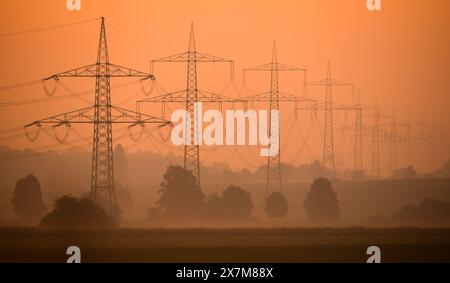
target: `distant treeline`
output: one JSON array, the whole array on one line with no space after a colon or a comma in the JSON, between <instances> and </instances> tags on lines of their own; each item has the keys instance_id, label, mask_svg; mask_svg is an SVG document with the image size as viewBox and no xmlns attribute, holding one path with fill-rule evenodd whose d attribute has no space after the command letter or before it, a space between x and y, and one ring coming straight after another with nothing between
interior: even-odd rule
<instances>
[{"instance_id":1,"label":"distant treeline","mask_svg":"<svg viewBox=\"0 0 450 283\"><path fill-rule=\"evenodd\" d=\"M27 150L14 150L8 147L0 146L0 190L6 185L11 186L19 178L32 172L45 184L58 183L74 183L78 186L88 184L90 179L91 155L88 151L71 150L61 153L49 152L32 154L32 158L28 158L33 151ZM182 156L170 154L166 156L145 151L131 152L126 152L119 143L115 148L115 161L116 179L121 183L127 185L159 184L160 179L169 164L183 164ZM249 183L264 183L266 176L266 166L263 165L253 171L246 169L234 172L228 165L219 161L206 166L202 166L202 182L212 184ZM282 164L283 182L310 182L321 175L321 164L318 160L311 163L299 165ZM401 168L394 172L394 178L402 179L411 178L450 178L450 160L441 169L425 174L420 174L414 170L414 167ZM338 172L339 179L352 179L351 169Z\"/></svg>"}]
</instances>

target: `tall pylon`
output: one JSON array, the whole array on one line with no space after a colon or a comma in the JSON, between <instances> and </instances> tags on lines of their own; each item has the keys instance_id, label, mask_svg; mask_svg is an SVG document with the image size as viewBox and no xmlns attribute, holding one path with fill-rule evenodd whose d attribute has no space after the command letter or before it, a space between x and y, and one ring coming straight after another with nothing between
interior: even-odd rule
<instances>
[{"instance_id":1,"label":"tall pylon","mask_svg":"<svg viewBox=\"0 0 450 283\"><path fill-rule=\"evenodd\" d=\"M192 172L197 181L198 188L201 184L200 163L200 158L199 145L201 142L200 130L200 125L197 125L196 120L199 114L199 109L196 108L197 102L202 102L205 97L204 92L198 90L197 63L201 62L224 63L230 63L231 67L231 78L234 78L234 64L233 60L201 53L196 50L194 26L191 22L188 50L189 51L174 55L151 60L150 65L151 73L154 73L154 63L159 62L182 62L187 63L187 85L185 90L180 91L173 93L165 94L156 99L148 99L137 102L153 102L157 101L172 102L179 102L180 100L185 103L185 108L189 115L189 119L186 120L185 132L189 132L190 141L184 147L184 169ZM208 97L208 101L214 99L214 95ZM185 94L184 98L179 95L184 95ZM225 101L231 101L229 98ZM200 95L202 98L198 99Z\"/></svg>"},{"instance_id":2,"label":"tall pylon","mask_svg":"<svg viewBox=\"0 0 450 283\"><path fill-rule=\"evenodd\" d=\"M325 81L326 90L325 105L325 117L324 136L323 140L324 146L323 151L322 174L326 174L326 171L331 172L332 176L336 178L336 172L334 156L334 142L333 119L333 107L332 84L330 64L328 61L326 80Z\"/></svg>"},{"instance_id":3,"label":"tall pylon","mask_svg":"<svg viewBox=\"0 0 450 283\"><path fill-rule=\"evenodd\" d=\"M267 169L266 192L266 197L269 192L274 191L278 191L282 192L281 160L280 157L281 153L280 134L280 115L272 116L273 111L279 111L279 98L278 75L278 68L276 67L278 62L277 58L276 43L274 40L273 44L272 57L271 79L270 90L270 98L269 107L270 111L269 115L270 127L268 127L268 136L270 137L273 135L278 136L278 140L276 141L278 144L278 154L268 156Z\"/></svg>"},{"instance_id":4,"label":"tall pylon","mask_svg":"<svg viewBox=\"0 0 450 283\"><path fill-rule=\"evenodd\" d=\"M272 192L282 192L283 190L281 168L281 155L280 130L279 126L280 122L280 114L277 116L272 116L272 111L278 111L279 112L280 102L292 102L296 103L301 102L308 101L308 98L301 98L285 93L281 93L279 89L279 71L297 71L306 73L306 69L284 64L278 62L276 43L274 40L272 48L272 57L270 63L244 69L243 72L243 81L245 84L245 73L248 71L265 71L270 72L270 88L269 92L247 97L246 101L265 101L269 102L270 113L269 118L269 124L271 125L268 130L268 136L278 135L278 140L277 140L279 152L274 156L269 155L267 160L266 191L265 190L266 199Z\"/></svg>"},{"instance_id":5,"label":"tall pylon","mask_svg":"<svg viewBox=\"0 0 450 283\"><path fill-rule=\"evenodd\" d=\"M102 19L96 65L96 79L94 113L94 120L99 122L94 124L92 160L91 187L90 194L92 199L96 200L99 194L105 194L110 204L115 206L117 202L115 194L114 177L113 156L111 113L110 72L109 65L109 55L104 21L104 17Z\"/></svg>"},{"instance_id":6,"label":"tall pylon","mask_svg":"<svg viewBox=\"0 0 450 283\"><path fill-rule=\"evenodd\" d=\"M375 108L373 114L372 140L372 168L371 172L373 177L379 178L381 177L380 160L380 111L378 105L376 101Z\"/></svg>"},{"instance_id":7,"label":"tall pylon","mask_svg":"<svg viewBox=\"0 0 450 283\"><path fill-rule=\"evenodd\" d=\"M329 175L334 178L336 177L336 171L334 155L334 139L333 114L333 110L336 108L333 102L333 95L332 91L334 86L351 86L354 90L354 84L350 83L336 81L332 79L331 71L330 62L328 62L327 69L326 78L320 81L308 84L308 85L325 86L325 90L324 115L325 124L324 126L323 141L323 145L322 176Z\"/></svg>"},{"instance_id":8,"label":"tall pylon","mask_svg":"<svg viewBox=\"0 0 450 283\"><path fill-rule=\"evenodd\" d=\"M190 135L190 144L185 145L184 150L184 166L185 170L192 171L200 187L199 141L199 125L196 125L197 118L199 114L196 108L197 96L197 80L196 51L194 30L193 23L191 23L190 37L189 40L187 70L187 89L186 110L189 115L190 119L186 120L186 129L191 128Z\"/></svg>"},{"instance_id":9,"label":"tall pylon","mask_svg":"<svg viewBox=\"0 0 450 283\"><path fill-rule=\"evenodd\" d=\"M155 80L153 74L148 74L110 63L105 26L105 20L102 16L96 63L68 71L53 75L43 80L53 80L57 81L61 78L66 77L95 77L96 81L95 86L95 101L93 106L88 107L66 113L35 121L25 127L34 125L40 128L42 124L55 124L53 128L64 125L68 127L72 124L93 124L93 141L90 196L92 200L101 203L108 213L113 214L118 212L118 207L115 192L114 170L113 159L113 141L112 124L131 124L131 126L143 126L148 123L163 125L169 125L171 122L140 113L113 106L111 102L111 94L110 77L138 77L144 80L148 79Z\"/></svg>"}]
</instances>

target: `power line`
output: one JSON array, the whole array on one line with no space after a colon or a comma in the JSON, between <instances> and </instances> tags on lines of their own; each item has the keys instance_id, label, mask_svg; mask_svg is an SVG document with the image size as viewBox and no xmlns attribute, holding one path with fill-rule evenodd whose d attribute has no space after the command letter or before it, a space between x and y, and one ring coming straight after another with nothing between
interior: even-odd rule
<instances>
[{"instance_id":1,"label":"power line","mask_svg":"<svg viewBox=\"0 0 450 283\"><path fill-rule=\"evenodd\" d=\"M0 86L0 91L7 91L13 89L20 88L24 87L38 84L42 82L42 80L36 80L32 81L22 82L10 85L2 86Z\"/></svg>"},{"instance_id":2,"label":"power line","mask_svg":"<svg viewBox=\"0 0 450 283\"><path fill-rule=\"evenodd\" d=\"M154 48L154 46L152 46L140 43L129 38L122 33L111 24L107 22L105 22L111 29L121 37L130 43L134 45L139 46L145 48Z\"/></svg>"},{"instance_id":3,"label":"power line","mask_svg":"<svg viewBox=\"0 0 450 283\"><path fill-rule=\"evenodd\" d=\"M88 104L93 104L90 100L85 99L81 97L92 93L95 90L89 89L91 90L86 90L75 92L71 90L64 84L60 80L59 85L68 93L65 95L57 96L32 99L28 99L13 101L4 102L0 103L0 107L4 107L17 106L31 104L40 103L58 100L62 100L74 97ZM136 83L139 81L134 80L126 82L120 84L112 85L110 89L116 89L125 87ZM138 93L123 101L120 105L129 101L138 95Z\"/></svg>"},{"instance_id":4,"label":"power line","mask_svg":"<svg viewBox=\"0 0 450 283\"><path fill-rule=\"evenodd\" d=\"M0 33L0 37L8 37L22 35L39 32L43 32L53 30L64 28L77 25L99 20L101 18L93 18L95 19L90 19L82 21L66 24L53 26L49 27L33 29L29 30L18 31L6 33Z\"/></svg>"}]
</instances>

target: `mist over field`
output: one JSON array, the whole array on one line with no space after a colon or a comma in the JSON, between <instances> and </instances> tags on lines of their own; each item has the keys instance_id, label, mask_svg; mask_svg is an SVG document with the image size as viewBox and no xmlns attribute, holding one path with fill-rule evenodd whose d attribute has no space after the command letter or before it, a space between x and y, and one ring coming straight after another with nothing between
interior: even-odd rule
<instances>
[{"instance_id":1,"label":"mist over field","mask_svg":"<svg viewBox=\"0 0 450 283\"><path fill-rule=\"evenodd\" d=\"M178 221L159 221L155 219L149 219L149 207L155 207L160 195L159 190L163 175L169 164L182 164L182 156L167 156L146 152L129 153L125 151L120 158L115 154L117 187L117 198L122 211L120 227L157 227L286 227L337 226L364 226L385 227L410 225L427 226L446 226L449 222L418 221L402 222L392 220L393 215L401 210L404 206L411 205L417 206L426 199L444 202L450 201L450 174L450 166L446 166L434 172L410 177L405 176L368 180L332 180L332 185L337 195L341 212L340 221L320 224L309 221L304 206L304 201L314 179L320 177L320 162L300 166L283 165L283 191L288 201L289 213L282 219L269 219L264 211L265 189L265 165L254 171L234 171L225 164L218 163L214 166L202 166L202 191L206 197L216 194L220 195L229 185L236 185L249 192L253 207L249 218L218 221L208 221L200 219L186 219ZM44 154L40 157L32 159L5 161L0 164L0 212L1 225L24 225L14 211L11 201L17 180L31 173L39 179L44 203L50 212L56 198L66 195L77 197L85 196L89 193L90 179L90 153L82 151L73 151L68 153ZM16 152L4 147L2 152L13 157Z\"/></svg>"}]
</instances>

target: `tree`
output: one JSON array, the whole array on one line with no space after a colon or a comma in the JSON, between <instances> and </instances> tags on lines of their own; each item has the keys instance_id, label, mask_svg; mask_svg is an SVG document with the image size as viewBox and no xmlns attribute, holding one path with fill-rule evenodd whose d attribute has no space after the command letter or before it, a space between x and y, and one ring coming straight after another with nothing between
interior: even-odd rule
<instances>
[{"instance_id":1,"label":"tree","mask_svg":"<svg viewBox=\"0 0 450 283\"><path fill-rule=\"evenodd\" d=\"M266 200L265 206L265 210L266 214L270 217L276 218L280 218L286 216L288 212L288 204L286 199L282 193L278 192L273 192Z\"/></svg>"},{"instance_id":2,"label":"tree","mask_svg":"<svg viewBox=\"0 0 450 283\"><path fill-rule=\"evenodd\" d=\"M304 201L304 207L308 215L310 220L316 222L332 222L339 221L340 217L340 211L339 204L336 192L332 188L331 182L327 179L322 177L314 180L313 184L312 184L305 200Z\"/></svg>"},{"instance_id":3,"label":"tree","mask_svg":"<svg viewBox=\"0 0 450 283\"><path fill-rule=\"evenodd\" d=\"M208 207L211 213L217 217L229 219L242 220L250 218L251 211L253 208L253 204L249 192L244 190L240 187L231 185L224 190L221 197L220 197L215 194L211 195L208 200Z\"/></svg>"},{"instance_id":4,"label":"tree","mask_svg":"<svg viewBox=\"0 0 450 283\"><path fill-rule=\"evenodd\" d=\"M69 196L64 196L55 200L54 210L46 215L41 221L41 227L49 228L80 229L98 229L113 228L118 226L118 222L117 218L106 214L106 212L97 204L86 198L76 198Z\"/></svg>"},{"instance_id":5,"label":"tree","mask_svg":"<svg viewBox=\"0 0 450 283\"><path fill-rule=\"evenodd\" d=\"M399 211L393 214L392 218L393 222L396 222L401 224L432 225L443 225L448 226L450 223L450 202L446 202L429 199L425 199L417 206L409 204L405 206Z\"/></svg>"},{"instance_id":6,"label":"tree","mask_svg":"<svg viewBox=\"0 0 450 283\"><path fill-rule=\"evenodd\" d=\"M253 204L249 192L242 189L242 188L232 185L223 191L222 195L222 199L224 210L232 217L241 217L246 218L250 216L250 213L253 208Z\"/></svg>"},{"instance_id":7,"label":"tree","mask_svg":"<svg viewBox=\"0 0 450 283\"><path fill-rule=\"evenodd\" d=\"M38 223L42 216L43 216L47 209L43 201L40 183L38 179L34 175L30 174L30 175L18 180L14 191L14 195L12 199L12 204L14 207L15 212L25 223L30 224L34 224Z\"/></svg>"},{"instance_id":8,"label":"tree","mask_svg":"<svg viewBox=\"0 0 450 283\"><path fill-rule=\"evenodd\" d=\"M416 171L413 166L409 165L411 166L409 166L405 168L401 168L394 171L392 175L392 178L397 179L414 179L418 176L417 175Z\"/></svg>"},{"instance_id":9,"label":"tree","mask_svg":"<svg viewBox=\"0 0 450 283\"><path fill-rule=\"evenodd\" d=\"M197 181L192 172L186 170L180 166L176 165L169 165L163 177L163 180L160 185L160 191L159 189L160 198L156 203L165 215L180 218L195 218L201 216L204 211L205 206L204 195L198 186Z\"/></svg>"}]
</instances>

